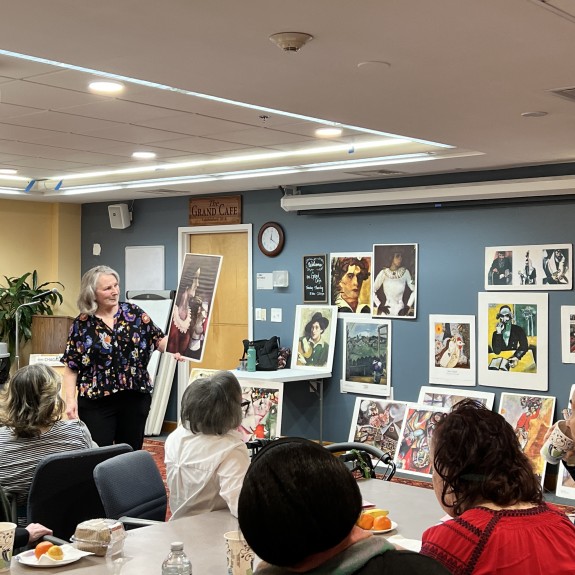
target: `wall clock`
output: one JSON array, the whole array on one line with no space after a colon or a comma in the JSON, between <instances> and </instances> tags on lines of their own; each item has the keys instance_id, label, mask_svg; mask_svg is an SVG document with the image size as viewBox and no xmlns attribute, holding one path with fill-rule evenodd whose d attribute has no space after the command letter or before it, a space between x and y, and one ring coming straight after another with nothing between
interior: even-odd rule
<instances>
[{"instance_id":1,"label":"wall clock","mask_svg":"<svg viewBox=\"0 0 575 575\"><path fill-rule=\"evenodd\" d=\"M263 254L269 257L275 257L281 252L284 246L285 238L283 229L277 222L266 222L260 229L258 236L258 246Z\"/></svg>"}]
</instances>

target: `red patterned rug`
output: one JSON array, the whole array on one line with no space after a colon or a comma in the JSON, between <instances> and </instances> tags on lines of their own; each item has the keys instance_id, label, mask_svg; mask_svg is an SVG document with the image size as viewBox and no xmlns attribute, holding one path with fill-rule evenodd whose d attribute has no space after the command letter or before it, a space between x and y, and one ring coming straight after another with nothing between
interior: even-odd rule
<instances>
[{"instance_id":1,"label":"red patterned rug","mask_svg":"<svg viewBox=\"0 0 575 575\"><path fill-rule=\"evenodd\" d=\"M164 441L151 439L146 438L144 442L143 449L151 453L164 481L166 485L166 474L164 460ZM432 488L432 484L429 482L399 477L395 476L392 480L394 482L430 489ZM554 505L562 510L566 513L575 513L575 506L555 503ZM166 519L170 517L170 512L168 508L168 514Z\"/></svg>"}]
</instances>

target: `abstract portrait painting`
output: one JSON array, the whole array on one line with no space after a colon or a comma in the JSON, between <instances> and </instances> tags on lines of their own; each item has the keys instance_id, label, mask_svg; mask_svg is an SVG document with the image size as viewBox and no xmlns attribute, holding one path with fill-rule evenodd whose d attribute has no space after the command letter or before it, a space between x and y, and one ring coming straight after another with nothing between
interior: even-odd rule
<instances>
[{"instance_id":1,"label":"abstract portrait painting","mask_svg":"<svg viewBox=\"0 0 575 575\"><path fill-rule=\"evenodd\" d=\"M391 320L378 320L353 316L345 316L343 326L344 337L343 376L341 383L341 391L384 396L389 396L391 388Z\"/></svg>"},{"instance_id":2,"label":"abstract portrait painting","mask_svg":"<svg viewBox=\"0 0 575 575\"><path fill-rule=\"evenodd\" d=\"M484 385L538 391L548 391L548 293L523 293L483 292L478 295L478 364L479 384Z\"/></svg>"},{"instance_id":3,"label":"abstract portrait painting","mask_svg":"<svg viewBox=\"0 0 575 575\"><path fill-rule=\"evenodd\" d=\"M356 400L349 436L349 441L369 444L393 456L396 452L402 426L406 411L406 403L359 396Z\"/></svg>"},{"instance_id":4,"label":"abstract portrait painting","mask_svg":"<svg viewBox=\"0 0 575 575\"><path fill-rule=\"evenodd\" d=\"M474 386L476 382L475 343L475 316L438 315L429 315L430 340L429 363L429 383L469 386Z\"/></svg>"},{"instance_id":5,"label":"abstract portrait painting","mask_svg":"<svg viewBox=\"0 0 575 575\"><path fill-rule=\"evenodd\" d=\"M508 393L504 392L501 397L498 411L514 429L521 448L533 464L534 471L541 481L542 486L545 476L546 462L540 451L543 445L545 435L552 424L555 405L555 397Z\"/></svg>"},{"instance_id":6,"label":"abstract portrait painting","mask_svg":"<svg viewBox=\"0 0 575 575\"><path fill-rule=\"evenodd\" d=\"M243 414L242 421L238 430L245 442L257 439L273 439L281 436L281 428L283 397L283 382L276 382L256 380L251 381L242 379L240 383L242 390L242 410Z\"/></svg>"},{"instance_id":7,"label":"abstract portrait painting","mask_svg":"<svg viewBox=\"0 0 575 575\"><path fill-rule=\"evenodd\" d=\"M330 258L330 303L337 306L339 314L371 314L371 286L372 280L371 267L372 253L331 253Z\"/></svg>"}]
</instances>

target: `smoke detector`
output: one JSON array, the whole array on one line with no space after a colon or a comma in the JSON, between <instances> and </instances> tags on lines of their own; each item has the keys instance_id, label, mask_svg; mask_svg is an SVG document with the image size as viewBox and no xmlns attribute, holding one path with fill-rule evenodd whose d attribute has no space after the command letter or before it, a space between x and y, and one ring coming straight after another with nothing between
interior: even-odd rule
<instances>
[{"instance_id":1,"label":"smoke detector","mask_svg":"<svg viewBox=\"0 0 575 575\"><path fill-rule=\"evenodd\" d=\"M271 35L269 39L280 48L284 51L289 52L297 52L308 42L313 39L312 35L306 33L294 32L283 32Z\"/></svg>"}]
</instances>

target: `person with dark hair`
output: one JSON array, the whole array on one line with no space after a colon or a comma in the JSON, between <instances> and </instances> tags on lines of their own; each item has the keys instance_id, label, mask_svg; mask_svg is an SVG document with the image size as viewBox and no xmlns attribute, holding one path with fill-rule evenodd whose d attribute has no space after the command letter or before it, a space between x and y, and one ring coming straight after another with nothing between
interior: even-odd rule
<instances>
[{"instance_id":1,"label":"person with dark hair","mask_svg":"<svg viewBox=\"0 0 575 575\"><path fill-rule=\"evenodd\" d=\"M254 572L259 575L277 575L301 572L311 575L320 574L396 575L404 573L411 575L450 575L441 565L431 559L409 551L398 550L390 543L355 525L362 509L362 498L357 482L343 462L315 442L299 438L284 438L268 444L254 458L245 478L239 499L238 512L239 525L246 542L263 561Z\"/></svg>"},{"instance_id":2,"label":"person with dark hair","mask_svg":"<svg viewBox=\"0 0 575 575\"><path fill-rule=\"evenodd\" d=\"M488 285L509 285L512 281L512 259L506 255L506 251L498 250L491 265L488 276Z\"/></svg>"},{"instance_id":3,"label":"person with dark hair","mask_svg":"<svg viewBox=\"0 0 575 575\"><path fill-rule=\"evenodd\" d=\"M521 450L513 428L502 416L491 411L475 400L463 399L436 426L432 442L433 466L433 484L438 501L452 519L425 531L423 535L422 553L438 560L454 575L485 575L495 573L499 575L556 575L575 572L575 527L564 514L543 501L542 487L529 459Z\"/></svg>"},{"instance_id":4,"label":"person with dark hair","mask_svg":"<svg viewBox=\"0 0 575 575\"><path fill-rule=\"evenodd\" d=\"M166 339L161 329L156 326L146 312L134 304L119 301L120 290L118 273L107 266L96 266L83 274L78 305L80 314L73 322L65 351L61 360L64 365L64 383L68 419L80 419L85 422L96 442L102 447L116 443L129 443L135 451L142 448L145 426L151 404L151 394L153 387L147 368L153 350L165 351Z\"/></svg>"},{"instance_id":5,"label":"person with dark hair","mask_svg":"<svg viewBox=\"0 0 575 575\"><path fill-rule=\"evenodd\" d=\"M361 292L364 281L370 277L369 262L367 258L359 257L337 257L332 260L332 272L331 276L332 280L332 303L338 307L338 311L344 313L370 313L370 308L369 303L359 304Z\"/></svg>"},{"instance_id":6,"label":"person with dark hair","mask_svg":"<svg viewBox=\"0 0 575 575\"><path fill-rule=\"evenodd\" d=\"M237 517L237 503L243 479L250 462L248 450L237 429L242 421L242 390L236 377L230 371L219 371L212 375L192 381L184 393L181 403L181 425L165 439L165 461L172 519L194 515L228 507L233 515Z\"/></svg>"},{"instance_id":7,"label":"person with dark hair","mask_svg":"<svg viewBox=\"0 0 575 575\"><path fill-rule=\"evenodd\" d=\"M66 409L65 403L60 396L60 378L56 372L47 365L39 363L23 367L16 372L6 385L0 396L0 484L6 495L15 498L18 507L25 507L36 466L44 456L67 451L96 447L85 424L78 420L67 421L62 419Z\"/></svg>"},{"instance_id":8,"label":"person with dark hair","mask_svg":"<svg viewBox=\"0 0 575 575\"><path fill-rule=\"evenodd\" d=\"M329 356L329 344L323 340L323 334L329 324L329 320L323 316L321 312L315 312L310 320L306 325L304 329L304 336L299 338L298 349L298 357L297 361L298 365L325 366Z\"/></svg>"}]
</instances>

